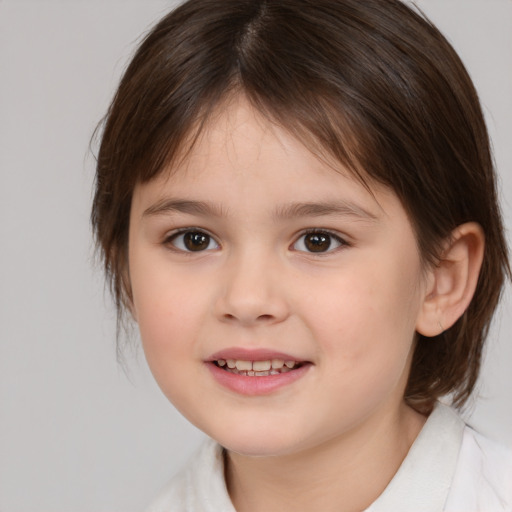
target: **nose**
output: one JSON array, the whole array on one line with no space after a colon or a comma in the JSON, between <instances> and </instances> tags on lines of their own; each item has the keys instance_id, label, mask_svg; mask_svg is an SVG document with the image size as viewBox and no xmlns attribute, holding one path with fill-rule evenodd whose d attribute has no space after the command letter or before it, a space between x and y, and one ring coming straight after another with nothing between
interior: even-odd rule
<instances>
[{"instance_id":1,"label":"nose","mask_svg":"<svg viewBox=\"0 0 512 512\"><path fill-rule=\"evenodd\" d=\"M220 291L216 306L217 317L222 321L246 326L279 323L285 320L289 315L289 304L286 297L282 271L279 269L279 265L260 255L252 254L244 257L234 258L227 263L221 282Z\"/></svg>"}]
</instances>

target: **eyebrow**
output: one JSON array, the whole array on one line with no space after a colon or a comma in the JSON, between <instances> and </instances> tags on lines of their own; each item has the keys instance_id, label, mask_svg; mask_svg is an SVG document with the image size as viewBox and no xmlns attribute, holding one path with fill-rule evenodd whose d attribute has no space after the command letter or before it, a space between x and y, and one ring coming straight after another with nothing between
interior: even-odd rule
<instances>
[{"instance_id":1,"label":"eyebrow","mask_svg":"<svg viewBox=\"0 0 512 512\"><path fill-rule=\"evenodd\" d=\"M225 211L221 204L212 203L210 202L176 199L165 199L151 206L144 211L142 217L148 217L163 214L176 212L204 216L212 216L221 217L225 215Z\"/></svg>"},{"instance_id":2,"label":"eyebrow","mask_svg":"<svg viewBox=\"0 0 512 512\"><path fill-rule=\"evenodd\" d=\"M305 217L316 217L332 215L347 217L352 217L373 222L377 220L378 216L359 205L348 201L335 201L331 202L301 202L288 204L277 207L273 214L275 220ZM174 212L195 215L220 217L227 216L227 211L221 204L205 201L201 201L178 199L165 199L146 209L143 213L143 218Z\"/></svg>"},{"instance_id":3,"label":"eyebrow","mask_svg":"<svg viewBox=\"0 0 512 512\"><path fill-rule=\"evenodd\" d=\"M332 215L358 218L362 220L374 221L378 220L378 216L363 207L352 202L341 200L343 201L325 202L319 202L293 203L276 208L275 217L279 218L308 217L316 217Z\"/></svg>"}]
</instances>

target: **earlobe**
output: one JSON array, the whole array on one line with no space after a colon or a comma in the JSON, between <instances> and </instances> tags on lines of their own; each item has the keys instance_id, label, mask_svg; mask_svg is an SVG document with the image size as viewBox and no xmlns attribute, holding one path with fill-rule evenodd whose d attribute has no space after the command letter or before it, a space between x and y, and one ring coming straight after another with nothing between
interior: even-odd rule
<instances>
[{"instance_id":1,"label":"earlobe","mask_svg":"<svg viewBox=\"0 0 512 512\"><path fill-rule=\"evenodd\" d=\"M418 333L428 337L436 336L452 326L463 314L469 305L475 292L483 259L485 243L485 238L481 225L471 222L462 225L455 229L447 240L440 256L438 264L429 271L429 283L425 298L421 308L416 327Z\"/></svg>"}]
</instances>

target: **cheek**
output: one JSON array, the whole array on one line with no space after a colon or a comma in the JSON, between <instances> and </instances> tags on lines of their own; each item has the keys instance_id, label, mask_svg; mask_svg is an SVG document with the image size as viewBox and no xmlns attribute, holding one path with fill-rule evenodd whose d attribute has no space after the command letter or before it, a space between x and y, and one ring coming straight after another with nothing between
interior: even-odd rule
<instances>
[{"instance_id":1,"label":"cheek","mask_svg":"<svg viewBox=\"0 0 512 512\"><path fill-rule=\"evenodd\" d=\"M166 365L178 365L194 356L194 344L190 342L195 338L194 333L200 323L200 306L197 295L193 293L194 283L184 282L183 278L175 275L170 275L156 263L150 264L133 265L132 284L134 306L143 346L149 365L155 374L161 366L163 372Z\"/></svg>"},{"instance_id":2,"label":"cheek","mask_svg":"<svg viewBox=\"0 0 512 512\"><path fill-rule=\"evenodd\" d=\"M358 411L358 415L365 415L392 397L402 397L407 380L414 339L414 324L405 312L409 307L407 303L408 294L400 290L391 290L388 283L381 279L363 284L354 277L347 281L351 293L343 294L342 298L335 301L333 296L317 306L322 312L322 321L316 324L316 335L323 352L322 364L333 399L348 418L353 417L345 411Z\"/></svg>"},{"instance_id":3,"label":"cheek","mask_svg":"<svg viewBox=\"0 0 512 512\"><path fill-rule=\"evenodd\" d=\"M201 358L198 352L198 348L194 341L197 337L197 329L201 322L198 316L198 306L197 301L186 295L177 287L166 286L161 288L156 287L139 290L139 318L138 323L144 352L147 363L158 385L166 397L186 416L194 423L194 419L190 411L188 391L195 381L200 379L198 362Z\"/></svg>"},{"instance_id":4,"label":"cheek","mask_svg":"<svg viewBox=\"0 0 512 512\"><path fill-rule=\"evenodd\" d=\"M324 350L337 360L340 371L362 374L361 369L367 368L369 373L377 376L388 369L401 368L406 363L414 338L414 330L420 306L420 293L417 285L419 273L412 271L405 275L403 266L397 261L386 266L363 266L357 271L353 271L329 287L330 292L322 296L321 300L311 301L310 306L317 312L316 317L310 317L317 335L321 339ZM364 378L369 378L367 373Z\"/></svg>"}]
</instances>

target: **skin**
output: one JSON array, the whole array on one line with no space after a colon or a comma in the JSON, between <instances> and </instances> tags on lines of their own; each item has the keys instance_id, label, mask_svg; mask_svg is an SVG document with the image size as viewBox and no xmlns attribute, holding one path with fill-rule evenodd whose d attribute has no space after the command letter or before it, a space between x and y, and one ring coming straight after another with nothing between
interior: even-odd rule
<instances>
[{"instance_id":1,"label":"skin","mask_svg":"<svg viewBox=\"0 0 512 512\"><path fill-rule=\"evenodd\" d=\"M219 113L182 163L134 190L129 235L129 276L133 297L132 312L139 325L146 358L158 384L172 403L194 424L226 448L226 482L237 511L308 510L363 510L379 496L395 473L426 419L403 403L417 325L426 299L432 297L433 281L428 269L423 268L412 227L402 206L393 191L375 185L370 193L339 165L337 173L285 131L262 118L240 97ZM312 363L301 378L265 396L245 396L221 386L204 363L213 353L230 347L261 348L283 352ZM324 253L311 253L305 243L304 232L313 229L332 234L331 247ZM177 230L201 231L211 237L205 250L189 252ZM306 211L290 210L290 204L337 204L337 209ZM209 210L178 211L175 200L207 203Z\"/></svg>"}]
</instances>

